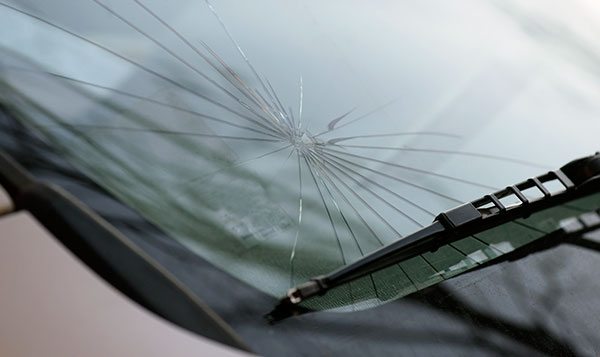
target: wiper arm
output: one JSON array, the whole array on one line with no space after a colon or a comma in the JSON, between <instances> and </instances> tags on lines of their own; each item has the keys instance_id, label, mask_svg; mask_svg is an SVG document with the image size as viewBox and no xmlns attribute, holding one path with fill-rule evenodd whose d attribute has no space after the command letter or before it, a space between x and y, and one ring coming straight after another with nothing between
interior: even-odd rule
<instances>
[{"instance_id":1,"label":"wiper arm","mask_svg":"<svg viewBox=\"0 0 600 357\"><path fill-rule=\"evenodd\" d=\"M324 294L332 289L406 260L428 252L433 252L443 246L514 220L520 218L526 218L532 214L600 191L600 152L594 155L575 160L554 171L524 181L439 214L432 224L417 231L408 236L377 250L353 263L343 267L327 275L316 277L303 284L289 290L276 309L267 316L270 320L278 320L302 311L298 304L312 297ZM560 191L551 193L543 183L559 180L564 188ZM543 196L530 200L522 193L529 188L537 188ZM512 194L521 202L506 206L499 200Z\"/></svg>"}]
</instances>

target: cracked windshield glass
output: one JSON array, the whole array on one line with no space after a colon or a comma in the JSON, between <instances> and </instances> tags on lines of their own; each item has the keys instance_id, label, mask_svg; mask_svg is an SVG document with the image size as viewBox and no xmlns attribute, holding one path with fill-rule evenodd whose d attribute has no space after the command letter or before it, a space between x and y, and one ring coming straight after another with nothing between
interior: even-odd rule
<instances>
[{"instance_id":1,"label":"cracked windshield glass","mask_svg":"<svg viewBox=\"0 0 600 357\"><path fill-rule=\"evenodd\" d=\"M598 82L600 7L592 1L577 1L546 7L546 1L462 1L458 2L350 1L260 1L202 0L169 2L156 0L0 1L0 27L7 36L0 37L0 99L19 119L93 180L198 255L241 280L273 296L283 296L289 288L344 266L431 223L438 213L597 151L600 107ZM372 307L430 285L507 252L538 236L521 227L504 228L408 260L312 301L312 308L342 311ZM557 228L566 214L545 214L536 224Z\"/></svg>"}]
</instances>

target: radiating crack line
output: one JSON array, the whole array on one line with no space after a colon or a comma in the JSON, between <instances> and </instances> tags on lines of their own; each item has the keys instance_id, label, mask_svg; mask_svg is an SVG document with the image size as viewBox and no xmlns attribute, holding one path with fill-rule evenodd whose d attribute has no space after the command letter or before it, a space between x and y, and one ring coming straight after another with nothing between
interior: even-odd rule
<instances>
[{"instance_id":1,"label":"radiating crack line","mask_svg":"<svg viewBox=\"0 0 600 357\"><path fill-rule=\"evenodd\" d=\"M397 98L374 109L354 119L349 122L334 128L330 130L326 130L319 133L314 136L314 137L318 137L325 134L338 130L346 126L363 119L368 117L377 112L380 111L396 102L399 99Z\"/></svg>"},{"instance_id":2,"label":"radiating crack line","mask_svg":"<svg viewBox=\"0 0 600 357\"><path fill-rule=\"evenodd\" d=\"M362 257L365 253L360 245L356 236L349 223L337 202L334 196L327 185L323 178L323 176L328 176L324 171L322 175L317 171L317 175L319 176L322 183L330 197L349 232ZM379 298L379 293L373 278L373 274L369 274L370 281L375 293L375 297ZM328 180L333 187L335 184L332 180L328 179ZM314 162L312 158L309 159Z\"/></svg>"},{"instance_id":3,"label":"radiating crack line","mask_svg":"<svg viewBox=\"0 0 600 357\"><path fill-rule=\"evenodd\" d=\"M286 116L289 116L290 115L285 112L285 109L274 88L270 81L267 79L266 81L269 88L274 98L274 104L278 106L281 112L286 114Z\"/></svg>"},{"instance_id":4,"label":"radiating crack line","mask_svg":"<svg viewBox=\"0 0 600 357\"><path fill-rule=\"evenodd\" d=\"M327 205L320 187L316 179L311 166L306 156L303 157L309 171L324 206L336 240L342 259L343 265L347 264L346 258L342 247L341 242L334 223L329 209ZM347 284L350 297L350 302L351 300L353 305L354 299L352 289L352 284Z\"/></svg>"},{"instance_id":5,"label":"radiating crack line","mask_svg":"<svg viewBox=\"0 0 600 357\"><path fill-rule=\"evenodd\" d=\"M221 172L230 170L241 166L248 163L265 157L282 151L288 149L293 145L289 144L285 146L269 152L265 153L253 158L237 162L232 165L212 172L204 175L193 178L181 183L180 185L187 185L194 182L201 182L205 179L209 177L213 176ZM290 152L293 153L293 150Z\"/></svg>"},{"instance_id":6,"label":"radiating crack line","mask_svg":"<svg viewBox=\"0 0 600 357\"><path fill-rule=\"evenodd\" d=\"M424 191L460 204L464 202L462 201L444 194L438 192L429 188L418 185L406 180L385 173L378 170L373 169L363 165L358 164L340 157L336 155L329 153L323 153L352 165L379 175L396 181L404 184Z\"/></svg>"},{"instance_id":7,"label":"radiating crack line","mask_svg":"<svg viewBox=\"0 0 600 357\"><path fill-rule=\"evenodd\" d=\"M318 192L324 207L330 223L341 255L343 265L347 264L346 258L342 247L341 242L332 217L329 209L324 198L323 194L314 174L311 166L307 158L303 157L306 164L309 172L317 189Z\"/></svg>"},{"instance_id":8,"label":"radiating crack line","mask_svg":"<svg viewBox=\"0 0 600 357\"><path fill-rule=\"evenodd\" d=\"M409 132L391 133L379 134L361 135L355 136L341 137L329 139L327 141L328 144L333 145L343 141L358 139L368 138L385 137L410 136L416 135L429 136L437 136L441 137L456 138L454 139L460 138L460 136L439 132L420 131L422 132Z\"/></svg>"},{"instance_id":9,"label":"radiating crack line","mask_svg":"<svg viewBox=\"0 0 600 357\"><path fill-rule=\"evenodd\" d=\"M342 172L348 171L358 176L362 179L386 191L410 205L433 217L437 215L412 201L393 191L388 188L365 176L361 174L355 170L345 165L338 162L330 163L335 166L336 165L343 169L337 169ZM327 161L332 160L336 160L333 158L335 157L323 152L323 159ZM330 159L326 159L326 157L331 157Z\"/></svg>"},{"instance_id":10,"label":"radiating crack line","mask_svg":"<svg viewBox=\"0 0 600 357\"><path fill-rule=\"evenodd\" d=\"M303 78L304 77L300 76L299 93L300 98L299 99L299 114L298 127L298 131L301 132L302 130L303 109Z\"/></svg>"},{"instance_id":11,"label":"radiating crack line","mask_svg":"<svg viewBox=\"0 0 600 357\"><path fill-rule=\"evenodd\" d=\"M545 165L541 165L536 163L507 157L488 154L472 152L436 149L416 148L410 148L377 146L357 145L338 145L339 147L348 148L374 149L379 150L388 150L408 152L430 153L437 154L445 154L466 156L477 157L496 160L529 166L544 169L551 169L551 167Z\"/></svg>"},{"instance_id":12,"label":"radiating crack line","mask_svg":"<svg viewBox=\"0 0 600 357\"><path fill-rule=\"evenodd\" d=\"M294 287L294 262L296 251L298 241L301 227L303 210L303 192L302 171L302 167L300 157L300 153L296 151L297 156L298 168L299 191L298 196L299 201L298 218L298 228L297 228L291 253L289 261L290 269L290 288Z\"/></svg>"},{"instance_id":13,"label":"radiating crack line","mask_svg":"<svg viewBox=\"0 0 600 357\"><path fill-rule=\"evenodd\" d=\"M349 233L350 233L357 248L362 256L364 256L364 252L354 233L340 207L323 178L325 176L332 186L336 186L334 182L330 179L325 170L323 170L321 164L316 161L312 155L307 158L314 163L317 170L316 171L317 175L325 188L335 207L348 229Z\"/></svg>"},{"instance_id":14,"label":"radiating crack line","mask_svg":"<svg viewBox=\"0 0 600 357\"><path fill-rule=\"evenodd\" d=\"M280 142L280 140L272 139L260 138L244 137L223 135L211 134L207 134L191 132L177 131L162 129L136 128L132 127L110 126L83 124L71 124L65 123L60 125L34 125L34 127L53 128L68 127L89 129L90 130L113 130L137 132L145 133L158 134L184 136L201 137L222 139L231 140L253 141L270 142Z\"/></svg>"},{"instance_id":15,"label":"radiating crack line","mask_svg":"<svg viewBox=\"0 0 600 357\"><path fill-rule=\"evenodd\" d=\"M255 77L259 82L266 93L268 90L265 84L262 80L260 76L250 61L241 47L237 42L225 24L220 17L220 16L209 0L205 0L206 4L217 20L230 40L236 48L238 52L252 72Z\"/></svg>"},{"instance_id":16,"label":"radiating crack line","mask_svg":"<svg viewBox=\"0 0 600 357\"><path fill-rule=\"evenodd\" d=\"M91 87L109 91L124 96L143 101L167 108L176 110L181 112L212 121L238 128L254 132L263 135L280 139L273 134L264 132L257 129L238 124L222 119L195 111L146 97L122 90L106 86L101 85L83 80L51 72L39 70L35 70L12 66L4 66L5 68L9 68L21 71L29 72L42 75L46 75Z\"/></svg>"},{"instance_id":17,"label":"radiating crack line","mask_svg":"<svg viewBox=\"0 0 600 357\"><path fill-rule=\"evenodd\" d=\"M264 105L269 105L272 109L276 104L271 104L261 96L260 95L257 90L252 90L226 62L219 57L207 44L200 40L200 42L203 46L238 82L238 83L242 85L246 91L245 93L240 87L236 86L230 78L226 76L217 69L217 71L231 83L237 89L247 97L258 105L263 111L266 114L274 120L275 126L278 130L286 129L281 126L281 122L277 118L272 116ZM281 108L280 116L285 116L285 110ZM212 65L212 62L205 60L208 62ZM270 96L270 93L266 93Z\"/></svg>"},{"instance_id":18,"label":"radiating crack line","mask_svg":"<svg viewBox=\"0 0 600 357\"><path fill-rule=\"evenodd\" d=\"M403 235L396 230L393 226L370 205L354 190L350 187L342 180L333 173L330 172L334 177L356 197L360 200L363 205L364 205L374 214L393 232L399 237L397 238L403 238Z\"/></svg>"},{"instance_id":19,"label":"radiating crack line","mask_svg":"<svg viewBox=\"0 0 600 357\"><path fill-rule=\"evenodd\" d=\"M203 42L200 43L208 50L235 79L240 84L244 87L245 91L238 87L233 80L232 80L227 76L217 67L195 46L180 33L157 14L139 0L134 0L136 4L153 17L169 30L169 31L175 35L185 44L195 52L224 78L228 81L249 100L259 106L260 106L259 100L257 102L256 96L252 97L253 93L235 72L207 45Z\"/></svg>"},{"instance_id":20,"label":"radiating crack line","mask_svg":"<svg viewBox=\"0 0 600 357\"><path fill-rule=\"evenodd\" d=\"M382 197L378 194L367 187L359 181L349 175L349 174L333 165L330 161L322 157L320 157L323 163L328 161L331 165L333 167L346 177L352 181L363 189L371 194L379 200L384 203L389 207L414 223L420 228L425 226L419 222L409 215Z\"/></svg>"},{"instance_id":21,"label":"radiating crack line","mask_svg":"<svg viewBox=\"0 0 600 357\"><path fill-rule=\"evenodd\" d=\"M491 186L459 178L452 176L441 174L426 170L410 167L408 166L368 157L337 150L332 149L328 147L323 146L322 149L340 154L362 159L369 161L380 163L386 165L395 167L410 171L416 172L424 174L458 182L491 190L498 190L498 188Z\"/></svg>"},{"instance_id":22,"label":"radiating crack line","mask_svg":"<svg viewBox=\"0 0 600 357\"><path fill-rule=\"evenodd\" d=\"M91 0L119 19L121 21L134 30L154 43L178 61L193 71L240 104L244 108L259 118L266 120L263 116L254 110L252 107L236 96L227 89L219 84L207 75L198 69L161 42L150 35L121 15L103 3L99 0ZM271 118L274 120L279 124L275 118Z\"/></svg>"},{"instance_id":23,"label":"radiating crack line","mask_svg":"<svg viewBox=\"0 0 600 357\"><path fill-rule=\"evenodd\" d=\"M48 25L98 48L138 68L143 71L164 81L180 89L223 109L243 119L254 123L260 126L264 125L256 120L236 111L221 103L194 90L181 84L174 80L131 59L118 53L111 49L99 43L87 38L41 17L27 12L5 3L0 2L0 6L7 8ZM273 129L268 127L263 128L273 131Z\"/></svg>"}]
</instances>

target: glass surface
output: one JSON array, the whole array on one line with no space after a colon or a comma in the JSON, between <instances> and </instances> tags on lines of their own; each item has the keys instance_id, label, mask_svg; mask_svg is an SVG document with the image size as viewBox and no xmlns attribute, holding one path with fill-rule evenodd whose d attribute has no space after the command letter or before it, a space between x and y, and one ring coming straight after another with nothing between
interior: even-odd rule
<instances>
[{"instance_id":1,"label":"glass surface","mask_svg":"<svg viewBox=\"0 0 600 357\"><path fill-rule=\"evenodd\" d=\"M315 310L336 308L346 311L366 306L378 305L423 289L467 271L526 245L577 222L574 232L584 227L578 221L582 215L588 214L597 220L597 214L591 213L600 209L600 194L595 194L569 202L565 205L549 208L533 214L529 217L515 220L441 247L436 252L428 252L407 260L352 283L342 285L320 297L303 302L301 306Z\"/></svg>"},{"instance_id":2,"label":"glass surface","mask_svg":"<svg viewBox=\"0 0 600 357\"><path fill-rule=\"evenodd\" d=\"M313 276L327 273L430 223L439 212L596 151L600 109L598 78L598 19L600 7L587 0L549 6L543 1L528 2L462 1L455 3L412 2L272 1L234 2L181 1L176 4L156 1L0 1L0 28L8 35L0 37L0 99L90 177L196 253L252 286L275 296ZM390 268L398 278L390 279L388 274L374 274L339 296L357 301L355 308L365 308L445 279L511 248L484 236L466 240L440 251ZM510 244L512 249L531 238L526 231ZM459 250L471 258L458 266ZM368 299L374 286L378 286L379 299Z\"/></svg>"}]
</instances>

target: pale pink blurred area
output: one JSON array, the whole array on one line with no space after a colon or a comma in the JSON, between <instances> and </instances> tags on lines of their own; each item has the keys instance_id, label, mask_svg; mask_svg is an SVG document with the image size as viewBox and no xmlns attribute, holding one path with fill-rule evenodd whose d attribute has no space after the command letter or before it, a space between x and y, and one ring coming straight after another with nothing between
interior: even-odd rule
<instances>
[{"instance_id":1,"label":"pale pink blurred area","mask_svg":"<svg viewBox=\"0 0 600 357\"><path fill-rule=\"evenodd\" d=\"M1 187L0 188L0 215L2 215L12 211L13 207L13 205L12 201L6 191Z\"/></svg>"},{"instance_id":2,"label":"pale pink blurred area","mask_svg":"<svg viewBox=\"0 0 600 357\"><path fill-rule=\"evenodd\" d=\"M21 211L0 217L0 355L5 357L28 356L242 356L248 355L186 331L143 309L106 283L68 251L27 212ZM12 206L6 194L0 190L0 210Z\"/></svg>"}]
</instances>

